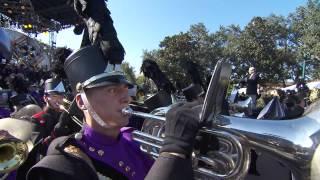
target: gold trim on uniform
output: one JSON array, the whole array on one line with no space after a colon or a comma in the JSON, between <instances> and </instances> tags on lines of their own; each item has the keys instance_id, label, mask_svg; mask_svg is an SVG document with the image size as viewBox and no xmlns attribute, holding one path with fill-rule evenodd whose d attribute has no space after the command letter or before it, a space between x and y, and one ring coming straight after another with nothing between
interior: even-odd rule
<instances>
[{"instance_id":1,"label":"gold trim on uniform","mask_svg":"<svg viewBox=\"0 0 320 180\"><path fill-rule=\"evenodd\" d=\"M99 156L103 156L104 155L104 151L102 150L98 150L97 152Z\"/></svg>"},{"instance_id":2,"label":"gold trim on uniform","mask_svg":"<svg viewBox=\"0 0 320 180\"><path fill-rule=\"evenodd\" d=\"M95 148L91 147L89 147L89 151L94 152L95 150Z\"/></svg>"},{"instance_id":3,"label":"gold trim on uniform","mask_svg":"<svg viewBox=\"0 0 320 180\"><path fill-rule=\"evenodd\" d=\"M84 162L87 162L90 166L91 167L94 169L94 167L89 157L82 151L81 150L81 149L75 146L71 145L68 145L70 146L66 146L64 149L64 152L71 154L80 158L84 160L86 161Z\"/></svg>"},{"instance_id":4,"label":"gold trim on uniform","mask_svg":"<svg viewBox=\"0 0 320 180\"><path fill-rule=\"evenodd\" d=\"M126 166L125 169L126 172L129 172L130 171L130 167L128 166Z\"/></svg>"},{"instance_id":5,"label":"gold trim on uniform","mask_svg":"<svg viewBox=\"0 0 320 180\"><path fill-rule=\"evenodd\" d=\"M123 161L119 161L119 163L118 163L121 168L124 164L124 162Z\"/></svg>"}]
</instances>

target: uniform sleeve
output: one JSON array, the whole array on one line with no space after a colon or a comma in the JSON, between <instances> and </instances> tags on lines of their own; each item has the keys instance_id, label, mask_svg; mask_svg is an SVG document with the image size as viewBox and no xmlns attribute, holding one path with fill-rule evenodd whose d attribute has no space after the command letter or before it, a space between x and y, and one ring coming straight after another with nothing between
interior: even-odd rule
<instances>
[{"instance_id":1,"label":"uniform sleeve","mask_svg":"<svg viewBox=\"0 0 320 180\"><path fill-rule=\"evenodd\" d=\"M148 173L145 179L146 180L169 180L167 179L178 180L182 179L185 180L192 180L194 179L193 174L192 163L191 159L183 159L179 157L172 156L168 156L160 155L157 159Z\"/></svg>"}]
</instances>

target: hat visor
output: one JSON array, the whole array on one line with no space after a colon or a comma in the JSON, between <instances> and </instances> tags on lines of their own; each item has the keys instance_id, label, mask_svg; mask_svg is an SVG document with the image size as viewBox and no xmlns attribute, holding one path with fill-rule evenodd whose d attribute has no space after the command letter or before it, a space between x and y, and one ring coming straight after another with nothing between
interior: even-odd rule
<instances>
[{"instance_id":1,"label":"hat visor","mask_svg":"<svg viewBox=\"0 0 320 180\"><path fill-rule=\"evenodd\" d=\"M98 78L92 81L83 87L86 88L93 88L106 86L115 85L124 84L128 86L128 88L132 88L134 86L127 80L126 80L125 76L121 75L112 75L114 76L110 76L102 77Z\"/></svg>"},{"instance_id":2,"label":"hat visor","mask_svg":"<svg viewBox=\"0 0 320 180\"><path fill-rule=\"evenodd\" d=\"M52 95L65 95L65 92L52 91L48 91L46 92L45 93L45 94Z\"/></svg>"}]
</instances>

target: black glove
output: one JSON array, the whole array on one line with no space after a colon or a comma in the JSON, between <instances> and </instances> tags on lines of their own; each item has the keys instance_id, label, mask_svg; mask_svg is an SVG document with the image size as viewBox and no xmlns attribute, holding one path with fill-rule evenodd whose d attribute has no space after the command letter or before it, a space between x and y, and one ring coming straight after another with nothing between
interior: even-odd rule
<instances>
[{"instance_id":1,"label":"black glove","mask_svg":"<svg viewBox=\"0 0 320 180\"><path fill-rule=\"evenodd\" d=\"M166 119L165 134L164 144L160 151L160 152L171 152L176 153L183 154L187 156L191 155L192 150L195 142L195 138L199 128L200 127L199 122L199 109L200 101L188 102L190 103L180 104L175 105L172 109L170 109L166 115Z\"/></svg>"}]
</instances>

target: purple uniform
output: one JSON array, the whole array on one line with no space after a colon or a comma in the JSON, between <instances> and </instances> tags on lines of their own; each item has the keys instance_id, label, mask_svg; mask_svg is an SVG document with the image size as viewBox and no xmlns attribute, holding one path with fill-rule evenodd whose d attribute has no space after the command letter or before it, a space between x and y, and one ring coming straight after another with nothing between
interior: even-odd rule
<instances>
[{"instance_id":1,"label":"purple uniform","mask_svg":"<svg viewBox=\"0 0 320 180\"><path fill-rule=\"evenodd\" d=\"M10 117L10 110L6 108L0 107L0 118L3 118Z\"/></svg>"},{"instance_id":2,"label":"purple uniform","mask_svg":"<svg viewBox=\"0 0 320 180\"><path fill-rule=\"evenodd\" d=\"M150 156L140 150L139 145L132 140L132 133L133 129L128 127L122 128L119 136L116 140L109 138L102 134L97 132L93 129L88 126L85 126L83 136L80 140L77 140L77 143L86 154L90 157L96 160L101 161L115 169L129 179L137 180L141 180L145 177L152 165L154 161Z\"/></svg>"}]
</instances>

